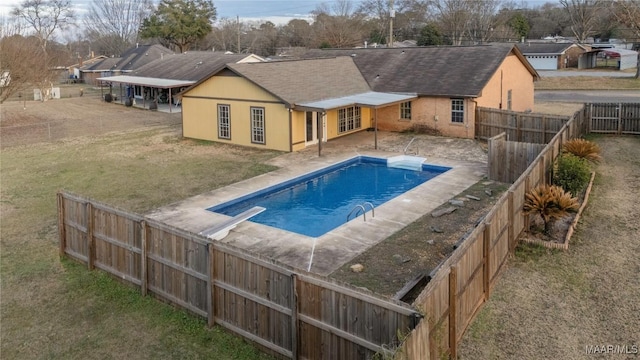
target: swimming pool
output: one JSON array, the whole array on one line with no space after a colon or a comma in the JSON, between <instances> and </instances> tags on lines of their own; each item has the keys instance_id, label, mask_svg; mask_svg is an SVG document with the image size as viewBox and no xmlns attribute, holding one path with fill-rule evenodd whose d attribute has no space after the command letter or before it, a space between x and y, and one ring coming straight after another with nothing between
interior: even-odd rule
<instances>
[{"instance_id":1,"label":"swimming pool","mask_svg":"<svg viewBox=\"0 0 640 360\"><path fill-rule=\"evenodd\" d=\"M251 218L250 221L313 237L318 237L346 223L347 217L356 206L368 202L376 207L451 169L447 167L423 164L420 170L409 170L387 166L387 159L359 156L348 160L301 176L207 209L213 212L234 216L255 206L264 206L267 210ZM354 219L353 213L349 220Z\"/></svg>"}]
</instances>

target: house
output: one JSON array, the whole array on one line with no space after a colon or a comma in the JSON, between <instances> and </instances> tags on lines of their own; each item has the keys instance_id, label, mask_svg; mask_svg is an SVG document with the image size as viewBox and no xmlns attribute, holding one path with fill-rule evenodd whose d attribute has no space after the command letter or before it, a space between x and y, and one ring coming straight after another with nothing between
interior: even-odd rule
<instances>
[{"instance_id":1,"label":"house","mask_svg":"<svg viewBox=\"0 0 640 360\"><path fill-rule=\"evenodd\" d=\"M390 48L381 49L315 50L308 52L302 60L284 61L248 64L230 64L211 76L196 83L182 93L183 111L183 135L187 137L285 151L297 151L321 140L325 141L367 129L399 131L417 127L430 128L446 136L473 138L475 134L475 111L478 106L524 111L533 109L533 81L539 77L515 46L486 45L471 47Z\"/></svg>"},{"instance_id":2,"label":"house","mask_svg":"<svg viewBox=\"0 0 640 360\"><path fill-rule=\"evenodd\" d=\"M579 58L590 50L587 46L573 43L536 43L529 42L517 44L519 49L536 70L555 70L569 68L579 68Z\"/></svg>"},{"instance_id":3,"label":"house","mask_svg":"<svg viewBox=\"0 0 640 360\"><path fill-rule=\"evenodd\" d=\"M103 77L119 75L129 73L149 63L167 55L175 53L167 48L159 44L147 45L136 44L136 46L128 49L119 57L106 58L99 62L94 62L84 66L80 66L78 70L79 74L78 78L83 82L93 85L98 85L97 77Z\"/></svg>"},{"instance_id":4,"label":"house","mask_svg":"<svg viewBox=\"0 0 640 360\"><path fill-rule=\"evenodd\" d=\"M160 57L143 65L136 69L128 71L122 75L108 76L97 78L98 81L119 87L119 91L115 93L122 103L128 98L135 99L138 104L144 107L161 104L173 104L166 108L171 112L180 101L175 95L189 86L219 70L227 63L240 63L265 61L255 54L227 54L219 52L195 51L179 54L161 54Z\"/></svg>"}]
</instances>

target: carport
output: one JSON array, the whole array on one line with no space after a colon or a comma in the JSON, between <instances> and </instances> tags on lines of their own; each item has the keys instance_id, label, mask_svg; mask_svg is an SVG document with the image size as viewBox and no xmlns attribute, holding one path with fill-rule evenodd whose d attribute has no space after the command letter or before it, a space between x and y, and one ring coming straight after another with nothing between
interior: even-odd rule
<instances>
[{"instance_id":1,"label":"carport","mask_svg":"<svg viewBox=\"0 0 640 360\"><path fill-rule=\"evenodd\" d=\"M173 107L177 108L180 104L179 99L173 96L185 88L195 83L195 81L185 80L178 80L155 78L121 75L118 76L96 78L102 83L105 82L110 84L110 90L113 83L119 84L120 92L120 102L124 104L124 99L131 99L132 104L140 105L144 108L153 109L152 103L157 110L158 103L168 104L168 109L171 114ZM123 84L126 85L126 93L123 92ZM101 92L101 96L104 97Z\"/></svg>"},{"instance_id":2,"label":"carport","mask_svg":"<svg viewBox=\"0 0 640 360\"><path fill-rule=\"evenodd\" d=\"M404 94L375 92L371 91L369 92L351 95L335 98L309 102L294 105L294 110L299 111L309 111L316 112L323 115L328 111L351 106L365 107L374 109L374 147L378 150L377 131L378 133L377 118L377 109L409 101L417 98L417 94ZM322 140L322 122L318 121L317 124L318 138ZM318 155L321 156L322 145L322 141L318 141Z\"/></svg>"},{"instance_id":3,"label":"carport","mask_svg":"<svg viewBox=\"0 0 640 360\"><path fill-rule=\"evenodd\" d=\"M630 50L625 49L611 48L601 50L607 53L616 54L618 55L618 62L617 66L618 70L633 69L637 67L638 61L638 52Z\"/></svg>"}]
</instances>

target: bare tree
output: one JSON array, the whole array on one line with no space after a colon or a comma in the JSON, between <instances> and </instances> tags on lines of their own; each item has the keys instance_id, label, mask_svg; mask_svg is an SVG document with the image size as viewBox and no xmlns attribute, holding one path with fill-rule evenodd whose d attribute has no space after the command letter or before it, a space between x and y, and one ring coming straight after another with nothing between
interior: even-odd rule
<instances>
[{"instance_id":1,"label":"bare tree","mask_svg":"<svg viewBox=\"0 0 640 360\"><path fill-rule=\"evenodd\" d=\"M617 21L632 31L636 39L640 39L640 0L616 0L613 13ZM636 75L635 76L636 79L640 78L640 50L638 54Z\"/></svg>"},{"instance_id":2,"label":"bare tree","mask_svg":"<svg viewBox=\"0 0 640 360\"><path fill-rule=\"evenodd\" d=\"M72 25L75 19L75 14L72 9L70 2L67 0L25 0L12 10L13 15L22 19L35 31L35 36L40 42L40 46L46 51L47 44L53 38L54 34L57 30L63 30Z\"/></svg>"},{"instance_id":3,"label":"bare tree","mask_svg":"<svg viewBox=\"0 0 640 360\"><path fill-rule=\"evenodd\" d=\"M0 63L2 66L0 69L0 103L2 103L10 97L27 90L29 86L37 85L44 78L46 78L49 71L45 64L40 60L43 55L43 51L37 40L33 37L27 38L17 34L10 36L6 36L0 39Z\"/></svg>"},{"instance_id":4,"label":"bare tree","mask_svg":"<svg viewBox=\"0 0 640 360\"><path fill-rule=\"evenodd\" d=\"M316 36L316 40L320 46L325 47L345 48L355 46L361 43L365 36L365 16L357 12L355 7L351 1L347 0L337 0L330 6L326 3L322 3L313 11L314 19L313 28Z\"/></svg>"},{"instance_id":5,"label":"bare tree","mask_svg":"<svg viewBox=\"0 0 640 360\"><path fill-rule=\"evenodd\" d=\"M28 25L35 33L35 37L38 41L41 50L41 54L33 59L38 61L32 65L32 71L29 82L38 88L41 93L41 100L45 101L49 98L50 90L52 86L52 74L49 70L52 65L51 61L54 59L49 56L48 49L48 44L53 38L56 31L65 29L72 25L75 18L75 15L68 0L25 0L12 10L12 15L25 21Z\"/></svg>"},{"instance_id":6,"label":"bare tree","mask_svg":"<svg viewBox=\"0 0 640 360\"><path fill-rule=\"evenodd\" d=\"M87 33L91 39L93 43L100 43L100 48L108 55L119 55L137 41L138 31L143 19L149 17L153 9L153 3L149 0L93 0L86 15L83 19L83 23Z\"/></svg>"},{"instance_id":7,"label":"bare tree","mask_svg":"<svg viewBox=\"0 0 640 360\"><path fill-rule=\"evenodd\" d=\"M601 0L560 0L560 3L568 14L571 22L571 29L578 41L582 43L586 41L587 38L595 34L598 23L600 19L600 13L604 7L604 2Z\"/></svg>"},{"instance_id":8,"label":"bare tree","mask_svg":"<svg viewBox=\"0 0 640 360\"><path fill-rule=\"evenodd\" d=\"M465 36L469 31L471 27L472 15L469 10L473 6L474 0L434 0L434 5L443 30L445 35L449 37L453 45L461 45Z\"/></svg>"},{"instance_id":9,"label":"bare tree","mask_svg":"<svg viewBox=\"0 0 640 360\"><path fill-rule=\"evenodd\" d=\"M471 14L470 31L469 35L473 42L485 43L492 40L494 28L496 25L496 15L499 8L502 4L502 0L485 0L481 1L472 1L470 4L469 11Z\"/></svg>"}]
</instances>

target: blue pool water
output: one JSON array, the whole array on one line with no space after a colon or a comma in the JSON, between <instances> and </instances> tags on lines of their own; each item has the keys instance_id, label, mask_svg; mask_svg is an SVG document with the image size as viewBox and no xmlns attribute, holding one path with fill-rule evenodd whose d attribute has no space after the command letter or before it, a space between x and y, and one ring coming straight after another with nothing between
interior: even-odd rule
<instances>
[{"instance_id":1,"label":"blue pool water","mask_svg":"<svg viewBox=\"0 0 640 360\"><path fill-rule=\"evenodd\" d=\"M386 159L360 156L244 196L207 209L213 212L234 216L255 206L264 206L267 210L251 218L250 221L286 230L313 237L318 237L345 223L349 214L357 205L369 202L376 207L450 169L451 168L422 164L422 171L409 170L387 167ZM368 215L370 217L370 207L367 207ZM352 214L350 220L355 219Z\"/></svg>"}]
</instances>

